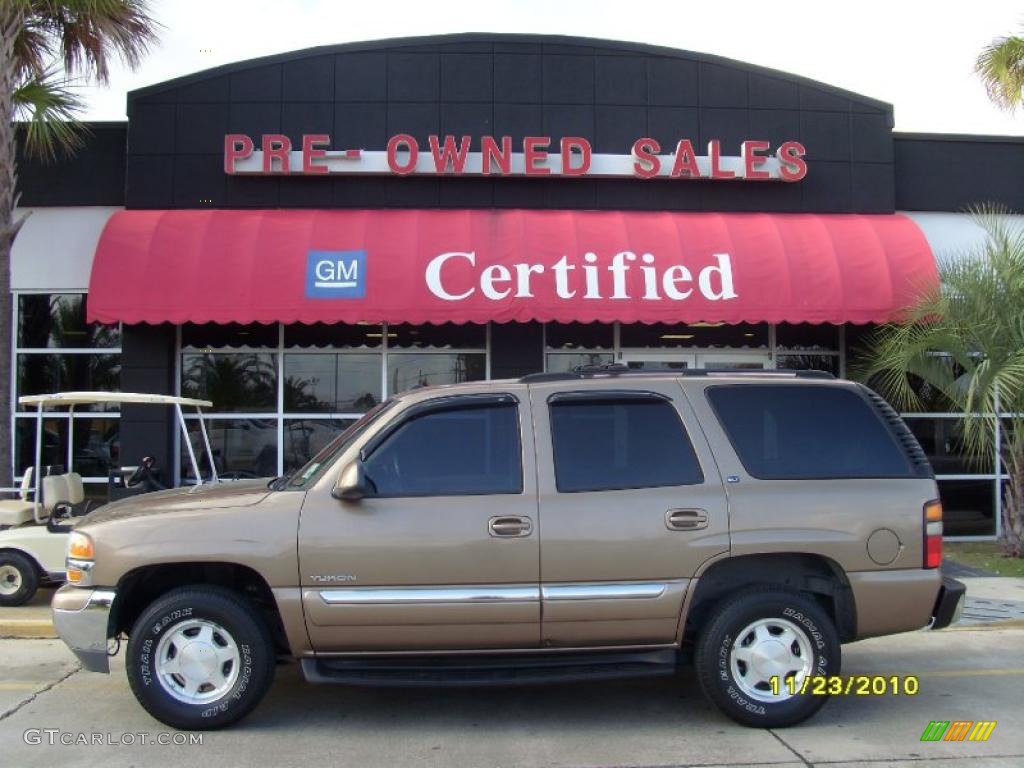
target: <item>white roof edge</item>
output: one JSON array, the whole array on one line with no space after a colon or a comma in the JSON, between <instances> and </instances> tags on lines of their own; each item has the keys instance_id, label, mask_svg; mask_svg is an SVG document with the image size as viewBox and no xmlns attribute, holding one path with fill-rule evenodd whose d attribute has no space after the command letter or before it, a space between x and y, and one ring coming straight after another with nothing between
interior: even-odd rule
<instances>
[{"instance_id":1,"label":"white roof edge","mask_svg":"<svg viewBox=\"0 0 1024 768\"><path fill-rule=\"evenodd\" d=\"M190 406L200 408L212 408L212 401L166 395L141 393L92 391L77 391L23 396L18 399L20 405L69 405L104 403L122 403L172 405Z\"/></svg>"}]
</instances>

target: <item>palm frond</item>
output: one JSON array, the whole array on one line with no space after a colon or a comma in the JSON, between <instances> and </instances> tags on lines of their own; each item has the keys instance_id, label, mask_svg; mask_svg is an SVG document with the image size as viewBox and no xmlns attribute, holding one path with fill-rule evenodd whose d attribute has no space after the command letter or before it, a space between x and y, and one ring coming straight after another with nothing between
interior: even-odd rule
<instances>
[{"instance_id":1,"label":"palm frond","mask_svg":"<svg viewBox=\"0 0 1024 768\"><path fill-rule=\"evenodd\" d=\"M994 455L996 437L994 412L1024 413L1024 233L1007 228L1002 209L987 208L975 211L975 220L985 233L985 244L974 252L939 261L941 288L927 295L900 322L881 327L867 339L865 360L852 370L855 376L867 381L902 410L921 410L921 385L942 395L961 415L965 452L976 460ZM1003 433L1003 452L1015 462L1024 462L1024 429Z\"/></svg>"},{"instance_id":2,"label":"palm frond","mask_svg":"<svg viewBox=\"0 0 1024 768\"><path fill-rule=\"evenodd\" d=\"M52 55L59 54L66 72L69 76L82 75L95 78L101 84L108 83L110 59L116 56L132 69L136 68L151 46L156 42L159 26L150 16L147 0L32 0L32 15L31 26L51 44L59 47L59 51L51 50Z\"/></svg>"},{"instance_id":3,"label":"palm frond","mask_svg":"<svg viewBox=\"0 0 1024 768\"><path fill-rule=\"evenodd\" d=\"M83 145L83 134L88 130L75 119L85 104L66 82L60 79L55 71L51 70L42 77L32 78L15 89L13 96L15 114L25 122L24 143L25 149L29 154L48 160L55 159L59 150L69 154Z\"/></svg>"},{"instance_id":4,"label":"palm frond","mask_svg":"<svg viewBox=\"0 0 1024 768\"><path fill-rule=\"evenodd\" d=\"M992 101L1001 108L1012 112L1021 104L1024 97L1024 37L1009 36L996 39L979 54L975 64L975 71L980 77Z\"/></svg>"}]
</instances>

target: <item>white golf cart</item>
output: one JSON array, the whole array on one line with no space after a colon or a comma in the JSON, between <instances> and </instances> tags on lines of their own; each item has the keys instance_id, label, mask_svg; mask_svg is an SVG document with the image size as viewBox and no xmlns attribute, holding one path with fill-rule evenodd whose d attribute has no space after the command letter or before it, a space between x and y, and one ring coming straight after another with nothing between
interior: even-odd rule
<instances>
[{"instance_id":1,"label":"white golf cart","mask_svg":"<svg viewBox=\"0 0 1024 768\"><path fill-rule=\"evenodd\" d=\"M213 406L210 401L154 394L111 392L65 392L19 397L20 406L36 408L35 460L33 467L25 471L16 500L0 500L0 606L14 606L23 604L32 598L40 584L61 584L65 579L65 548L67 537L76 520L100 505L86 499L82 477L73 468L74 412L75 406L101 404L138 404L174 406L191 465L191 476L198 485L204 483L184 417L183 407L194 408L206 456L210 466L209 482L219 482L202 410ZM42 463L44 416L58 409L66 409L68 416L66 470L57 473L47 472ZM159 488L152 476L152 459L146 457L138 467L120 467L119 485L129 490L125 495Z\"/></svg>"}]
</instances>

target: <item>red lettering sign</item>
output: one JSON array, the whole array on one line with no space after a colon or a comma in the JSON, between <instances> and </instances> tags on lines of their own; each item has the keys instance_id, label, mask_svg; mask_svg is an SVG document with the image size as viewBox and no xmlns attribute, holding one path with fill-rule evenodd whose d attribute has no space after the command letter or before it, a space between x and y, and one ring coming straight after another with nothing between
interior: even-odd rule
<instances>
[{"instance_id":1,"label":"red lettering sign","mask_svg":"<svg viewBox=\"0 0 1024 768\"><path fill-rule=\"evenodd\" d=\"M547 162L548 156L547 148L550 144L550 137L531 137L524 137L523 145L524 149L525 175L548 175L552 172L550 168L538 164Z\"/></svg>"},{"instance_id":2,"label":"red lettering sign","mask_svg":"<svg viewBox=\"0 0 1024 768\"><path fill-rule=\"evenodd\" d=\"M417 164L419 149L417 139L407 134L398 134L389 140L387 146L387 163L392 172L398 175L408 175L414 172ZM407 161L403 164L398 163L397 154L400 148L406 150L409 156Z\"/></svg>"},{"instance_id":3,"label":"red lettering sign","mask_svg":"<svg viewBox=\"0 0 1024 768\"><path fill-rule=\"evenodd\" d=\"M747 139L740 144L739 155L724 154L720 139L709 140L706 156L698 156L690 139L680 139L672 152L663 153L658 140L645 136L634 141L628 154L595 153L588 138L567 135L558 140L559 163L550 164L552 138L548 136L526 136L516 148L511 137L480 136L478 149L471 135L432 134L427 137L432 162L419 166L420 145L411 134L396 134L389 139L385 151L354 149L327 150L331 142L329 134L303 134L300 153L294 151L290 137L278 133L259 136L259 151L253 138L244 134L227 134L224 138L224 172L231 175L326 174L489 176L511 176L613 177L772 181L794 182L803 179L808 171L805 146L796 140L782 142L772 157L770 141Z\"/></svg>"},{"instance_id":4,"label":"red lettering sign","mask_svg":"<svg viewBox=\"0 0 1024 768\"><path fill-rule=\"evenodd\" d=\"M224 170L226 174L235 174L235 161L251 156L254 150L254 145L252 139L248 136L244 134L226 134L224 141Z\"/></svg>"}]
</instances>

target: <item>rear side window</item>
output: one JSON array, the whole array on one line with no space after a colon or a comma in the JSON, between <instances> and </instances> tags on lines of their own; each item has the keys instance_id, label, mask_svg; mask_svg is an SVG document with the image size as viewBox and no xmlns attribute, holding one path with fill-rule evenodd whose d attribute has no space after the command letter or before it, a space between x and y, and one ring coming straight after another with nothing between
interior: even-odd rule
<instances>
[{"instance_id":1,"label":"rear side window","mask_svg":"<svg viewBox=\"0 0 1024 768\"><path fill-rule=\"evenodd\" d=\"M557 490L561 492L596 491L695 484L703 482L703 476L692 446L677 412L671 403L656 396L632 396L554 399L549 403Z\"/></svg>"},{"instance_id":2,"label":"rear side window","mask_svg":"<svg viewBox=\"0 0 1024 768\"><path fill-rule=\"evenodd\" d=\"M765 479L899 478L915 476L909 462L888 428L869 404L855 392L843 388L822 386L735 385L708 388L705 393L747 472L754 477Z\"/></svg>"},{"instance_id":3,"label":"rear side window","mask_svg":"<svg viewBox=\"0 0 1024 768\"><path fill-rule=\"evenodd\" d=\"M377 496L398 496L508 494L520 493L522 489L521 449L518 410L514 403L441 408L418 415L404 422L380 444L364 462L364 470Z\"/></svg>"}]
</instances>

